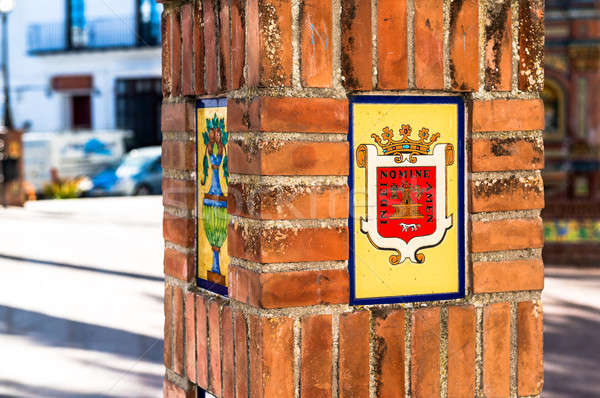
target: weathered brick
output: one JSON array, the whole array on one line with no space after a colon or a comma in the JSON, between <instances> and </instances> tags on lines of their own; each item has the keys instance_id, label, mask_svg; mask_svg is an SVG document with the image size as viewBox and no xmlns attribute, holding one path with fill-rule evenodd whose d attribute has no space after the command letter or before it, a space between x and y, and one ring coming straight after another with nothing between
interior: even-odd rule
<instances>
[{"instance_id":1,"label":"weathered brick","mask_svg":"<svg viewBox=\"0 0 600 398\"><path fill-rule=\"evenodd\" d=\"M293 319L288 317L272 318L262 318L252 315L249 319L250 345L250 397L269 397L294 398L294 386Z\"/></svg>"},{"instance_id":2,"label":"weathered brick","mask_svg":"<svg viewBox=\"0 0 600 398\"><path fill-rule=\"evenodd\" d=\"M478 132L501 131L517 131L540 130L544 130L544 106L542 100L537 99L525 100L509 100L497 99L499 100L474 101L472 105L472 132Z\"/></svg>"},{"instance_id":3,"label":"weathered brick","mask_svg":"<svg viewBox=\"0 0 600 398\"><path fill-rule=\"evenodd\" d=\"M423 89L443 89L443 18L442 13L443 9L442 0L431 0L429 1L415 1L414 32L415 82L416 88Z\"/></svg>"},{"instance_id":4,"label":"weathered brick","mask_svg":"<svg viewBox=\"0 0 600 398\"><path fill-rule=\"evenodd\" d=\"M520 27L519 32L519 89L525 91L542 91L544 84L544 0L520 0L519 5L520 19L519 23Z\"/></svg>"},{"instance_id":5,"label":"weathered brick","mask_svg":"<svg viewBox=\"0 0 600 398\"><path fill-rule=\"evenodd\" d=\"M190 283L195 277L195 264L194 255L191 253L183 253L167 247L164 251L164 272L165 274Z\"/></svg>"},{"instance_id":6,"label":"weathered brick","mask_svg":"<svg viewBox=\"0 0 600 398\"><path fill-rule=\"evenodd\" d=\"M471 144L471 170L476 172L481 171L498 171L525 170L544 169L544 147L542 138L511 138L472 139Z\"/></svg>"},{"instance_id":7,"label":"weathered brick","mask_svg":"<svg viewBox=\"0 0 600 398\"><path fill-rule=\"evenodd\" d=\"M248 342L247 344L248 329L247 322L243 312L239 311L234 311L235 327L235 373L236 395L237 398L248 398Z\"/></svg>"},{"instance_id":8,"label":"weathered brick","mask_svg":"<svg viewBox=\"0 0 600 398\"><path fill-rule=\"evenodd\" d=\"M485 49L484 58L485 56L485 89L491 91L510 91L512 86L511 82L512 76L512 31L511 0L501 0L499 1L486 3L486 19L484 31Z\"/></svg>"},{"instance_id":9,"label":"weathered brick","mask_svg":"<svg viewBox=\"0 0 600 398\"><path fill-rule=\"evenodd\" d=\"M378 5L377 28L377 48L378 70L378 78L377 85L379 89L384 89L402 90L408 88L408 77L407 14L407 9L406 2L394 0L379 0Z\"/></svg>"},{"instance_id":10,"label":"weathered brick","mask_svg":"<svg viewBox=\"0 0 600 398\"><path fill-rule=\"evenodd\" d=\"M412 396L416 398L440 396L440 340L441 328L440 307L428 307L414 310L412 316L411 355L411 390Z\"/></svg>"},{"instance_id":11,"label":"weathered brick","mask_svg":"<svg viewBox=\"0 0 600 398\"><path fill-rule=\"evenodd\" d=\"M234 398L235 384L234 366L233 319L232 310L230 306L224 306L222 311L221 320L222 342L222 370L223 398Z\"/></svg>"},{"instance_id":12,"label":"weathered brick","mask_svg":"<svg viewBox=\"0 0 600 398\"><path fill-rule=\"evenodd\" d=\"M196 339L195 326L196 322L195 301L195 296L193 293L187 292L184 299L185 313L185 372L187 377L190 381L195 382L197 378L196 367Z\"/></svg>"},{"instance_id":13,"label":"weathered brick","mask_svg":"<svg viewBox=\"0 0 600 398\"><path fill-rule=\"evenodd\" d=\"M300 37L301 57L301 72L302 84L307 87L331 87L332 83L332 32L331 28L332 22L332 3L327 1L315 0L305 0L301 5Z\"/></svg>"},{"instance_id":14,"label":"weathered brick","mask_svg":"<svg viewBox=\"0 0 600 398\"><path fill-rule=\"evenodd\" d=\"M324 398L331 397L332 363L332 318L330 314L303 317L301 323L302 330L301 349L301 387L300 396L304 397L319 398Z\"/></svg>"},{"instance_id":15,"label":"weathered brick","mask_svg":"<svg viewBox=\"0 0 600 398\"><path fill-rule=\"evenodd\" d=\"M494 397L509 397L510 391L510 303L497 303L486 306L483 313L483 391L485 396Z\"/></svg>"},{"instance_id":16,"label":"weathered brick","mask_svg":"<svg viewBox=\"0 0 600 398\"><path fill-rule=\"evenodd\" d=\"M367 1L353 0L341 0L342 9L341 14L341 44L342 50L341 54L342 82L344 86L347 90L370 90L372 86L372 42L371 3Z\"/></svg>"},{"instance_id":17,"label":"weathered brick","mask_svg":"<svg viewBox=\"0 0 600 398\"><path fill-rule=\"evenodd\" d=\"M484 293L514 291L543 290L544 284L544 267L541 259L534 259L530 260L520 260L489 262L473 262L473 287L474 293Z\"/></svg>"},{"instance_id":18,"label":"weathered brick","mask_svg":"<svg viewBox=\"0 0 600 398\"><path fill-rule=\"evenodd\" d=\"M186 390L172 383L165 378L163 384L163 398L194 398L196 393L192 390Z\"/></svg>"},{"instance_id":19,"label":"weathered brick","mask_svg":"<svg viewBox=\"0 0 600 398\"><path fill-rule=\"evenodd\" d=\"M348 214L348 186L296 186L292 187L236 183L230 183L228 194L228 208L230 214L257 219L312 219L345 218Z\"/></svg>"},{"instance_id":20,"label":"weathered brick","mask_svg":"<svg viewBox=\"0 0 600 398\"><path fill-rule=\"evenodd\" d=\"M229 144L229 162L230 172L242 174L291 176L298 175L348 175L348 142L321 142L261 140L257 142L240 141L232 140Z\"/></svg>"},{"instance_id":21,"label":"weathered brick","mask_svg":"<svg viewBox=\"0 0 600 398\"><path fill-rule=\"evenodd\" d=\"M251 305L263 308L278 308L317 305L338 304L346 303L348 299L348 274L346 270L299 271L292 272L259 273L243 269L236 266L230 265L230 293L232 298ZM286 289L281 289L281 286L286 286Z\"/></svg>"},{"instance_id":22,"label":"weathered brick","mask_svg":"<svg viewBox=\"0 0 600 398\"><path fill-rule=\"evenodd\" d=\"M173 370L180 375L184 374L184 330L184 304L183 293L182 288L174 287L173 302L173 325L174 323L173 337L174 355Z\"/></svg>"},{"instance_id":23,"label":"weathered brick","mask_svg":"<svg viewBox=\"0 0 600 398\"><path fill-rule=\"evenodd\" d=\"M207 390L217 396L221 396L222 388L221 340L220 335L220 329L221 325L220 320L220 306L219 302L215 300L211 300L208 304L208 327L209 343L208 347L209 361L209 378L208 376L209 385Z\"/></svg>"},{"instance_id":24,"label":"weathered brick","mask_svg":"<svg viewBox=\"0 0 600 398\"><path fill-rule=\"evenodd\" d=\"M205 53L204 42L204 38L202 1L197 0L194 2L193 17L194 20L193 25L193 57L194 65L194 91L196 95L202 95L205 93L204 84L204 59Z\"/></svg>"},{"instance_id":25,"label":"weathered brick","mask_svg":"<svg viewBox=\"0 0 600 398\"><path fill-rule=\"evenodd\" d=\"M161 128L163 132L190 132L195 130L195 112L193 103L163 103L161 110Z\"/></svg>"},{"instance_id":26,"label":"weathered brick","mask_svg":"<svg viewBox=\"0 0 600 398\"><path fill-rule=\"evenodd\" d=\"M163 226L164 239L176 244L187 247L193 247L195 240L195 223L193 218L177 217L167 213L164 213Z\"/></svg>"},{"instance_id":27,"label":"weathered brick","mask_svg":"<svg viewBox=\"0 0 600 398\"><path fill-rule=\"evenodd\" d=\"M244 78L244 69L246 53L245 46L245 12L246 0L231 0L231 62L232 66L231 87L233 90L243 87L245 83Z\"/></svg>"},{"instance_id":28,"label":"weathered brick","mask_svg":"<svg viewBox=\"0 0 600 398\"><path fill-rule=\"evenodd\" d=\"M247 3L248 43L248 85L255 87L273 87L292 86L292 41L291 14L291 2L280 0L261 0Z\"/></svg>"},{"instance_id":29,"label":"weathered brick","mask_svg":"<svg viewBox=\"0 0 600 398\"><path fill-rule=\"evenodd\" d=\"M219 61L220 85L221 91L231 90L231 50L230 27L230 14L229 1L219 1L219 28L220 32L219 36L220 62Z\"/></svg>"},{"instance_id":30,"label":"weathered brick","mask_svg":"<svg viewBox=\"0 0 600 398\"><path fill-rule=\"evenodd\" d=\"M179 141L163 140L162 147L162 167L167 169L190 170L195 170L196 164L196 150L194 142L190 141Z\"/></svg>"},{"instance_id":31,"label":"weathered brick","mask_svg":"<svg viewBox=\"0 0 600 398\"><path fill-rule=\"evenodd\" d=\"M165 367L169 369L173 368L173 298L173 286L165 283L164 300L164 319L165 317L164 326L164 361Z\"/></svg>"},{"instance_id":32,"label":"weathered brick","mask_svg":"<svg viewBox=\"0 0 600 398\"><path fill-rule=\"evenodd\" d=\"M365 397L369 396L369 371L369 354L370 312L366 311L358 311L360 312L347 313L340 315L339 335L339 398L345 398Z\"/></svg>"},{"instance_id":33,"label":"weathered brick","mask_svg":"<svg viewBox=\"0 0 600 398\"><path fill-rule=\"evenodd\" d=\"M208 321L206 303L206 298L201 295L196 295L195 299L196 301L196 339L197 361L197 375L196 384L203 389L208 389L208 334L207 329Z\"/></svg>"},{"instance_id":34,"label":"weathered brick","mask_svg":"<svg viewBox=\"0 0 600 398\"><path fill-rule=\"evenodd\" d=\"M449 41L450 46L449 61L450 79L451 89L458 91L476 91L479 86L479 25L474 21L478 21L479 13L479 2L476 0L463 0L450 2L450 36Z\"/></svg>"},{"instance_id":35,"label":"weathered brick","mask_svg":"<svg viewBox=\"0 0 600 398\"><path fill-rule=\"evenodd\" d=\"M507 250L512 250L543 247L544 242L542 221L540 217L524 219L511 219L488 221L484 222L480 221L472 222L471 227L471 251L475 253L483 252Z\"/></svg>"},{"instance_id":36,"label":"weathered brick","mask_svg":"<svg viewBox=\"0 0 600 398\"><path fill-rule=\"evenodd\" d=\"M229 255L261 263L323 261L347 260L348 256L348 227L318 228L274 228L262 229L254 227L230 224L228 233Z\"/></svg>"},{"instance_id":37,"label":"weathered brick","mask_svg":"<svg viewBox=\"0 0 600 398\"><path fill-rule=\"evenodd\" d=\"M205 52L204 56L205 64L205 81L206 79L205 89L208 94L213 94L217 93L218 87L217 60L217 30L215 8L215 0L204 0L202 4L204 28L204 48Z\"/></svg>"},{"instance_id":38,"label":"weathered brick","mask_svg":"<svg viewBox=\"0 0 600 398\"><path fill-rule=\"evenodd\" d=\"M405 352L404 346L405 342L404 327L404 310L393 310L388 313L374 313L375 319L374 342L375 378L376 396L380 398L400 398L405 396L405 374L404 370L405 366L404 362Z\"/></svg>"},{"instance_id":39,"label":"weathered brick","mask_svg":"<svg viewBox=\"0 0 600 398\"><path fill-rule=\"evenodd\" d=\"M543 351L543 322L542 305L540 301L522 302L518 303L517 312L517 343L518 361L517 365L518 375L518 396L534 396L541 393L544 382Z\"/></svg>"},{"instance_id":40,"label":"weathered brick","mask_svg":"<svg viewBox=\"0 0 600 398\"><path fill-rule=\"evenodd\" d=\"M163 97L166 98L171 95L171 53L170 49L171 45L170 34L170 22L171 18L167 12L164 12L161 17L161 35L163 39L162 42L161 56L162 70L162 89Z\"/></svg>"},{"instance_id":41,"label":"weathered brick","mask_svg":"<svg viewBox=\"0 0 600 398\"><path fill-rule=\"evenodd\" d=\"M193 210L195 207L195 182L190 180L179 180L163 177L162 183L163 205L168 206L176 207L184 209Z\"/></svg>"},{"instance_id":42,"label":"weathered brick","mask_svg":"<svg viewBox=\"0 0 600 398\"><path fill-rule=\"evenodd\" d=\"M183 4L181 8L182 52L182 91L183 95L194 95L194 84L193 45L193 11L192 4Z\"/></svg>"},{"instance_id":43,"label":"weathered brick","mask_svg":"<svg viewBox=\"0 0 600 398\"><path fill-rule=\"evenodd\" d=\"M175 9L170 12L171 21L170 25L171 31L170 42L171 56L171 96L177 97L181 95L181 61L182 51L181 20L180 9Z\"/></svg>"},{"instance_id":44,"label":"weathered brick","mask_svg":"<svg viewBox=\"0 0 600 398\"><path fill-rule=\"evenodd\" d=\"M472 182L471 197L471 211L476 213L481 212L504 211L517 210L540 209L544 207L544 201L543 182L541 176L520 177L513 176L502 178L491 178Z\"/></svg>"},{"instance_id":45,"label":"weathered brick","mask_svg":"<svg viewBox=\"0 0 600 398\"><path fill-rule=\"evenodd\" d=\"M471 305L463 306L450 306L448 309L448 397L459 398L472 398L475 394L475 371L476 365L475 361L476 321L475 307Z\"/></svg>"}]
</instances>

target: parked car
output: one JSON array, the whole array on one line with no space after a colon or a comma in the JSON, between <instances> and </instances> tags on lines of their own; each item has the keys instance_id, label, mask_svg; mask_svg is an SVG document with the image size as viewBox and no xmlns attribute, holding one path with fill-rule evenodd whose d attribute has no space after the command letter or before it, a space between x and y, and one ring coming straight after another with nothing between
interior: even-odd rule
<instances>
[{"instance_id":1,"label":"parked car","mask_svg":"<svg viewBox=\"0 0 600 398\"><path fill-rule=\"evenodd\" d=\"M161 193L162 170L161 163L161 146L155 146L132 150L119 163L105 169L91 178L90 189L87 194L91 196L112 195L148 195Z\"/></svg>"}]
</instances>

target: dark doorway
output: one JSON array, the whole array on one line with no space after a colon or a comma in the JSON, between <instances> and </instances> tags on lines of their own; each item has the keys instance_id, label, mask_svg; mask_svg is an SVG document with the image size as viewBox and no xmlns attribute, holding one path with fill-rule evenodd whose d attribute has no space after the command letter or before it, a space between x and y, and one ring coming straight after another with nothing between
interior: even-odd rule
<instances>
[{"instance_id":1,"label":"dark doorway","mask_svg":"<svg viewBox=\"0 0 600 398\"><path fill-rule=\"evenodd\" d=\"M133 136L127 143L127 150L135 148L149 146L160 145L162 140L160 128L160 114L162 97L161 78L148 78L146 79L118 79L116 82L116 119L118 128L133 131Z\"/></svg>"},{"instance_id":2,"label":"dark doorway","mask_svg":"<svg viewBox=\"0 0 600 398\"><path fill-rule=\"evenodd\" d=\"M74 129L91 129L92 125L91 120L91 99L90 95L75 95L71 97L71 127Z\"/></svg>"}]
</instances>

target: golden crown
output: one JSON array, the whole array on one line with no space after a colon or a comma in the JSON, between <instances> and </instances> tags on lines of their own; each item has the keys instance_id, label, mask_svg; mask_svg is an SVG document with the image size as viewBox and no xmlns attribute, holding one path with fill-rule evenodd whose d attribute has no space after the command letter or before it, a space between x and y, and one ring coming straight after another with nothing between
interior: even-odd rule
<instances>
[{"instance_id":1,"label":"golden crown","mask_svg":"<svg viewBox=\"0 0 600 398\"><path fill-rule=\"evenodd\" d=\"M410 125L402 125L400 133L402 140L395 140L392 138L394 134L393 130L387 127L383 128L381 137L376 134L372 134L371 136L382 149L384 155L388 155L392 156L407 153L413 155L425 155L429 153L430 147L440 136L440 133L435 133L430 138L429 129L422 127L418 134L419 140L414 140L409 138L412 132Z\"/></svg>"}]
</instances>

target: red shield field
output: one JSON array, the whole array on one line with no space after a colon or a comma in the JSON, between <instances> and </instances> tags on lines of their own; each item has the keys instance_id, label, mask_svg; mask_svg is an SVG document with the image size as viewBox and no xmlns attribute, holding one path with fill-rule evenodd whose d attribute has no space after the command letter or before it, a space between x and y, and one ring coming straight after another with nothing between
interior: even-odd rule
<instances>
[{"instance_id":1,"label":"red shield field","mask_svg":"<svg viewBox=\"0 0 600 398\"><path fill-rule=\"evenodd\" d=\"M377 167L377 222L378 233L384 238L400 238L407 243L414 237L430 235L436 231L436 166L410 166L408 167Z\"/></svg>"}]
</instances>

